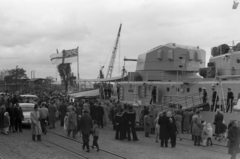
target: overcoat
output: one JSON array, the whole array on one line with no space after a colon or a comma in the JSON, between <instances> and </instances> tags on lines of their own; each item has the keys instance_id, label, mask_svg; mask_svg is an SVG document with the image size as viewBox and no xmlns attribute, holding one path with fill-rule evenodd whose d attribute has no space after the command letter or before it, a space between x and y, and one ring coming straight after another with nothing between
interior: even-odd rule
<instances>
[{"instance_id":1,"label":"overcoat","mask_svg":"<svg viewBox=\"0 0 240 159\"><path fill-rule=\"evenodd\" d=\"M151 127L151 117L150 119L149 115L145 115L144 118L144 129L145 133L150 133Z\"/></svg>"},{"instance_id":2,"label":"overcoat","mask_svg":"<svg viewBox=\"0 0 240 159\"><path fill-rule=\"evenodd\" d=\"M214 123L215 125L215 134L218 134L216 135L223 133L222 131L222 127L223 119L224 118L223 114L218 113L218 114L215 115Z\"/></svg>"},{"instance_id":3,"label":"overcoat","mask_svg":"<svg viewBox=\"0 0 240 159\"><path fill-rule=\"evenodd\" d=\"M162 117L159 117L158 123L160 126L160 132L159 139L162 140L168 140L169 139L168 128L169 121L169 117L165 116L160 116Z\"/></svg>"},{"instance_id":4,"label":"overcoat","mask_svg":"<svg viewBox=\"0 0 240 159\"><path fill-rule=\"evenodd\" d=\"M59 108L60 116L60 120L63 121L64 121L64 119L66 115L67 109L67 105L65 103L61 103Z\"/></svg>"},{"instance_id":5,"label":"overcoat","mask_svg":"<svg viewBox=\"0 0 240 159\"><path fill-rule=\"evenodd\" d=\"M0 129L4 127L4 115L5 111L3 107L0 107Z\"/></svg>"},{"instance_id":6,"label":"overcoat","mask_svg":"<svg viewBox=\"0 0 240 159\"><path fill-rule=\"evenodd\" d=\"M185 130L189 130L190 128L190 113L188 111L184 111L183 116L184 120L183 123L183 127Z\"/></svg>"},{"instance_id":7,"label":"overcoat","mask_svg":"<svg viewBox=\"0 0 240 159\"><path fill-rule=\"evenodd\" d=\"M87 115L89 114L83 114L85 115L81 118L80 122L81 128L82 133L89 135L92 127L92 120L91 116Z\"/></svg>"},{"instance_id":8,"label":"overcoat","mask_svg":"<svg viewBox=\"0 0 240 159\"><path fill-rule=\"evenodd\" d=\"M182 116L180 114L176 114L174 117L176 126L179 133L183 132L182 131L181 124L182 120Z\"/></svg>"},{"instance_id":9,"label":"overcoat","mask_svg":"<svg viewBox=\"0 0 240 159\"><path fill-rule=\"evenodd\" d=\"M239 146L240 140L240 136L239 132L240 134L239 128L238 128L234 126L233 126L229 129L228 133L229 145L228 150L228 154L234 155L240 152Z\"/></svg>"},{"instance_id":10,"label":"overcoat","mask_svg":"<svg viewBox=\"0 0 240 159\"><path fill-rule=\"evenodd\" d=\"M197 136L201 136L202 128L200 117L196 114L192 117L192 135Z\"/></svg>"},{"instance_id":11,"label":"overcoat","mask_svg":"<svg viewBox=\"0 0 240 159\"><path fill-rule=\"evenodd\" d=\"M31 127L32 135L41 135L42 130L41 128L41 124L39 120L40 118L40 112L38 111L32 111L30 115L31 119Z\"/></svg>"},{"instance_id":12,"label":"overcoat","mask_svg":"<svg viewBox=\"0 0 240 159\"><path fill-rule=\"evenodd\" d=\"M68 118L68 123L67 127L68 125L67 130L76 130L77 128L77 117L75 112L70 112Z\"/></svg>"},{"instance_id":13,"label":"overcoat","mask_svg":"<svg viewBox=\"0 0 240 159\"><path fill-rule=\"evenodd\" d=\"M51 104L50 105L48 108L49 114L49 122L51 123L56 121L56 109L55 105Z\"/></svg>"}]
</instances>

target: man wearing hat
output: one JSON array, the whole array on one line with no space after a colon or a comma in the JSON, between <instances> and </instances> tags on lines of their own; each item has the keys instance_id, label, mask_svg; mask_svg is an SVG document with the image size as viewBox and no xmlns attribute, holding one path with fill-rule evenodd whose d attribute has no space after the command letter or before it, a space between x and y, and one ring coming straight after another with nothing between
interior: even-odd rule
<instances>
[{"instance_id":1,"label":"man wearing hat","mask_svg":"<svg viewBox=\"0 0 240 159\"><path fill-rule=\"evenodd\" d=\"M80 121L80 128L82 132L82 136L83 144L82 148L85 149L86 146L87 150L86 152L90 152L89 145L89 138L92 127L92 119L90 115L89 117L89 112L86 110L83 111L84 114Z\"/></svg>"},{"instance_id":2,"label":"man wearing hat","mask_svg":"<svg viewBox=\"0 0 240 159\"><path fill-rule=\"evenodd\" d=\"M47 133L46 126L46 121L48 117L48 109L45 107L46 103L44 102L43 101L42 106L39 110L40 116L40 118L41 122L40 120L42 131L45 135Z\"/></svg>"},{"instance_id":3,"label":"man wearing hat","mask_svg":"<svg viewBox=\"0 0 240 159\"><path fill-rule=\"evenodd\" d=\"M203 87L203 103L207 103L207 95L206 88Z\"/></svg>"},{"instance_id":4,"label":"man wearing hat","mask_svg":"<svg viewBox=\"0 0 240 159\"><path fill-rule=\"evenodd\" d=\"M217 101L218 103L219 98L216 91L214 87L212 89L213 92L212 97L212 111L217 111L216 110L217 106ZM214 109L215 106L215 110Z\"/></svg>"},{"instance_id":5,"label":"man wearing hat","mask_svg":"<svg viewBox=\"0 0 240 159\"><path fill-rule=\"evenodd\" d=\"M227 101L227 111L226 111L227 113L230 107L231 110L230 111L232 112L233 105L232 104L234 97L234 95L232 91L231 92L231 88L228 88Z\"/></svg>"}]
</instances>

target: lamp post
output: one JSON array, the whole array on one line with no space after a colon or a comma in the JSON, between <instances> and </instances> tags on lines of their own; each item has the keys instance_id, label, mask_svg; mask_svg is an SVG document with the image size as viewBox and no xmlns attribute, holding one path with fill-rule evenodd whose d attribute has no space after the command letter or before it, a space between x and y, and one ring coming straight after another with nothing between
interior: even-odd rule
<instances>
[{"instance_id":1,"label":"lamp post","mask_svg":"<svg viewBox=\"0 0 240 159\"><path fill-rule=\"evenodd\" d=\"M17 80L18 70L17 72L18 68L18 64L16 67L16 77L15 78L16 90L17 92Z\"/></svg>"}]
</instances>

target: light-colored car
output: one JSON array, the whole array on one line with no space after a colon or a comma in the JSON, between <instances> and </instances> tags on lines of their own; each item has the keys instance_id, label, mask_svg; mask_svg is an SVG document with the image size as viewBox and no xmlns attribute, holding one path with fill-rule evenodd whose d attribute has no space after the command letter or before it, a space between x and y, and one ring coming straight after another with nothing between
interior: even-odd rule
<instances>
[{"instance_id":1,"label":"light-colored car","mask_svg":"<svg viewBox=\"0 0 240 159\"><path fill-rule=\"evenodd\" d=\"M38 100L38 97L36 95L32 95L27 94L23 95L20 95L21 99L22 97L23 103L29 102L27 103L32 103L36 104Z\"/></svg>"},{"instance_id":2,"label":"light-colored car","mask_svg":"<svg viewBox=\"0 0 240 159\"><path fill-rule=\"evenodd\" d=\"M34 104L32 103L19 103L19 105L22 109L24 117L24 121L23 119L22 124L26 124L27 125L31 124L31 119L30 114L34 109Z\"/></svg>"}]
</instances>

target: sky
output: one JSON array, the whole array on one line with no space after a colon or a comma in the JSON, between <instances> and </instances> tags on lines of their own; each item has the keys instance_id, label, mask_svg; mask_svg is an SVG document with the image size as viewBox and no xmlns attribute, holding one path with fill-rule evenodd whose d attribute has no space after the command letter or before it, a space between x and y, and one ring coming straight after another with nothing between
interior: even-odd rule
<instances>
[{"instance_id":1,"label":"sky","mask_svg":"<svg viewBox=\"0 0 240 159\"><path fill-rule=\"evenodd\" d=\"M106 74L109 61L117 35L120 23L122 23L122 27L120 40L113 72L113 76L119 75L123 64L123 57L137 59L138 55L144 53L157 46L166 44L170 42L173 43L192 46L198 46L206 51L207 57L207 62L210 57L211 48L225 43L231 45L232 41L240 42L240 33L239 29L240 23L240 8L232 10L233 0L130 0L26 0L0 0L0 70L5 69L12 69L17 66L26 70L29 78L31 77L31 71L34 70L36 78L43 78L50 76L57 77L58 81L60 80L56 69L56 65L52 64L49 56L57 51L61 52L64 49L73 49L79 46L79 66L80 78L97 78L99 74L100 65L105 65L103 72ZM136 62L126 62L126 71L133 72L136 68ZM77 74L77 64L73 62L72 69L75 75Z\"/></svg>"}]
</instances>

